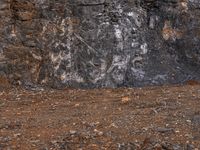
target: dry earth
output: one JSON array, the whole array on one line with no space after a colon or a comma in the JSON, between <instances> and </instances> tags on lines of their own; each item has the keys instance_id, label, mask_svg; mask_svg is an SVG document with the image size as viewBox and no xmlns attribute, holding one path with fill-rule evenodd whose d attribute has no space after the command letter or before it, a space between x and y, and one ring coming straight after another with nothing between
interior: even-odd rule
<instances>
[{"instance_id":1,"label":"dry earth","mask_svg":"<svg viewBox=\"0 0 200 150\"><path fill-rule=\"evenodd\" d=\"M180 86L170 86L137 88L104 89L82 90L75 90L71 89L59 90L48 89L40 90L34 89L30 90L18 88L2 88L0 92L0 150L91 150L148 150L152 149L159 150L165 149L172 150L187 150L200 149L200 85L191 83L191 84Z\"/></svg>"}]
</instances>

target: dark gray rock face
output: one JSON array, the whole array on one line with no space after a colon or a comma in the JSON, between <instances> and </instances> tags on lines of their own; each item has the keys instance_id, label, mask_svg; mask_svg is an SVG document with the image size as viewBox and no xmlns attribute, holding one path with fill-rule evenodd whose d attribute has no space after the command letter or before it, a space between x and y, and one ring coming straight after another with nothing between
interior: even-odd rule
<instances>
[{"instance_id":1,"label":"dark gray rock face","mask_svg":"<svg viewBox=\"0 0 200 150\"><path fill-rule=\"evenodd\" d=\"M1 73L8 78L11 83L18 84L28 85L32 84L49 86L57 88L64 87L83 87L87 88L98 87L141 86L150 85L157 85L175 83L181 83L187 80L193 79L198 80L200 71L200 2L196 0L97 0L0 0L0 65Z\"/></svg>"}]
</instances>

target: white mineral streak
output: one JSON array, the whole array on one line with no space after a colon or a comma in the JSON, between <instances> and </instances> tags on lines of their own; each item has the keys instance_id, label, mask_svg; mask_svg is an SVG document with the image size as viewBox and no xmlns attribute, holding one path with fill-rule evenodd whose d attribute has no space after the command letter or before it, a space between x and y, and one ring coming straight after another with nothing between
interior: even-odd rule
<instances>
[{"instance_id":1,"label":"white mineral streak","mask_svg":"<svg viewBox=\"0 0 200 150\"><path fill-rule=\"evenodd\" d=\"M47 24L46 23L43 27L41 34L42 35L46 32L47 28Z\"/></svg>"},{"instance_id":2,"label":"white mineral streak","mask_svg":"<svg viewBox=\"0 0 200 150\"><path fill-rule=\"evenodd\" d=\"M11 32L11 37L16 37L16 31L14 30L16 30L14 26L13 25Z\"/></svg>"},{"instance_id":3,"label":"white mineral streak","mask_svg":"<svg viewBox=\"0 0 200 150\"><path fill-rule=\"evenodd\" d=\"M60 25L60 28L62 32L60 35L60 36L64 36L66 32L66 23L65 25L66 19L62 19L62 21ZM70 27L70 26L69 25L69 27Z\"/></svg>"},{"instance_id":4,"label":"white mineral streak","mask_svg":"<svg viewBox=\"0 0 200 150\"><path fill-rule=\"evenodd\" d=\"M115 66L117 66L117 69L120 71L116 73L118 74L114 75L117 77L114 77L115 81L117 81L119 83L123 81L125 77L125 73L127 70L127 66L129 65L127 65L130 60L130 56L123 57L121 56L114 56L114 60L113 61L115 65L113 67L114 70ZM113 73L115 73L114 71Z\"/></svg>"},{"instance_id":5,"label":"white mineral streak","mask_svg":"<svg viewBox=\"0 0 200 150\"><path fill-rule=\"evenodd\" d=\"M148 50L147 47L147 43L145 43L140 46L141 50L141 54L147 54Z\"/></svg>"},{"instance_id":6,"label":"white mineral streak","mask_svg":"<svg viewBox=\"0 0 200 150\"><path fill-rule=\"evenodd\" d=\"M79 83L85 82L84 81L84 79L78 75L77 74L76 72L72 72L71 74L71 72L69 73L63 72L61 76L61 80L64 84L65 83L69 81L75 81Z\"/></svg>"},{"instance_id":7,"label":"white mineral streak","mask_svg":"<svg viewBox=\"0 0 200 150\"><path fill-rule=\"evenodd\" d=\"M120 25L118 24L116 25L114 25L115 36L117 40L118 44L117 45L117 51L123 51L124 46L123 45L123 33L122 28L123 28L121 24ZM120 4L119 6L118 4L117 9L120 14L124 13L123 12L123 11Z\"/></svg>"},{"instance_id":8,"label":"white mineral streak","mask_svg":"<svg viewBox=\"0 0 200 150\"><path fill-rule=\"evenodd\" d=\"M137 48L140 44L137 39L132 39L131 47L133 48Z\"/></svg>"},{"instance_id":9,"label":"white mineral streak","mask_svg":"<svg viewBox=\"0 0 200 150\"><path fill-rule=\"evenodd\" d=\"M122 31L119 25L114 25L115 35L116 38L118 43L117 44L117 49L116 47L117 51L123 51L123 38Z\"/></svg>"},{"instance_id":10,"label":"white mineral streak","mask_svg":"<svg viewBox=\"0 0 200 150\"><path fill-rule=\"evenodd\" d=\"M186 11L184 12L188 11L188 2L186 1L182 1L184 2L180 2L180 7L184 10L182 11Z\"/></svg>"},{"instance_id":11,"label":"white mineral streak","mask_svg":"<svg viewBox=\"0 0 200 150\"><path fill-rule=\"evenodd\" d=\"M130 59L130 56L125 57L118 55L114 55L113 58L113 66L112 64L113 67L118 66L120 68L128 67L126 65Z\"/></svg>"},{"instance_id":12,"label":"white mineral streak","mask_svg":"<svg viewBox=\"0 0 200 150\"><path fill-rule=\"evenodd\" d=\"M117 8L116 6L118 12L121 14L123 13L123 10L120 4L118 6L117 4Z\"/></svg>"},{"instance_id":13,"label":"white mineral streak","mask_svg":"<svg viewBox=\"0 0 200 150\"><path fill-rule=\"evenodd\" d=\"M66 70L62 72L62 73L59 77L62 82L63 83L67 83L65 82L71 81L84 82L83 78L82 78L77 74L76 70L73 69L74 65L74 64L72 61L71 47L73 43L73 27L72 18L68 17L68 18L62 20L60 25L59 28L62 32L60 35L61 36L66 36L67 38L66 43L60 42L61 41L56 42L54 47L57 48L58 46L62 46L64 49L59 52L58 54L53 53L50 53L50 57L52 62L54 66L54 70L55 74L57 74L57 70L58 72L60 66L62 62L67 60L68 62L65 67L66 67ZM46 30L46 28L43 29Z\"/></svg>"},{"instance_id":14,"label":"white mineral streak","mask_svg":"<svg viewBox=\"0 0 200 150\"><path fill-rule=\"evenodd\" d=\"M33 57L34 58L38 60L42 60L42 57L37 55L33 53L31 53Z\"/></svg>"},{"instance_id":15,"label":"white mineral streak","mask_svg":"<svg viewBox=\"0 0 200 150\"><path fill-rule=\"evenodd\" d=\"M56 72L59 68L61 61L60 52L59 55L55 56L57 55L53 53L50 53L50 57L54 66L54 71Z\"/></svg>"},{"instance_id":16,"label":"white mineral streak","mask_svg":"<svg viewBox=\"0 0 200 150\"><path fill-rule=\"evenodd\" d=\"M141 19L139 14L136 12L128 12L127 15L128 16L133 18L135 22L135 24L139 27L141 27L142 24L140 19Z\"/></svg>"},{"instance_id":17,"label":"white mineral streak","mask_svg":"<svg viewBox=\"0 0 200 150\"><path fill-rule=\"evenodd\" d=\"M115 81L120 82L124 80L126 69L127 71L127 65L130 60L130 56L125 56L127 57L123 56L125 57L119 55L115 55L114 54L113 59L111 66L107 71L109 73L111 73L112 71L113 79L114 77ZM115 68L118 68L116 69L120 71L116 74L114 73L116 72L113 72Z\"/></svg>"},{"instance_id":18,"label":"white mineral streak","mask_svg":"<svg viewBox=\"0 0 200 150\"><path fill-rule=\"evenodd\" d=\"M130 17L135 17L135 14L133 12L129 12L126 14Z\"/></svg>"},{"instance_id":19,"label":"white mineral streak","mask_svg":"<svg viewBox=\"0 0 200 150\"><path fill-rule=\"evenodd\" d=\"M67 30L64 32L67 32L67 36L66 34L67 38L68 36L66 44L62 43L61 44L62 46L66 46L68 53L67 55L63 55L64 60L68 60L69 62L67 66L66 65L66 70L68 70L68 72L64 72L62 75L62 80L63 78L62 82L65 83L71 81L75 81L80 83L85 81L84 80L84 79L78 75L77 70L73 69L75 64L72 61L72 53L71 53L73 42L73 36L74 32L72 31L74 31L73 26L73 22L71 17L68 17L66 20L62 21L61 25L65 27L67 24ZM65 23L68 22L65 26L64 22Z\"/></svg>"},{"instance_id":20,"label":"white mineral streak","mask_svg":"<svg viewBox=\"0 0 200 150\"><path fill-rule=\"evenodd\" d=\"M120 25L114 25L115 33L116 38L120 40L122 39L122 32L119 26Z\"/></svg>"},{"instance_id":21,"label":"white mineral streak","mask_svg":"<svg viewBox=\"0 0 200 150\"><path fill-rule=\"evenodd\" d=\"M140 81L144 79L145 74L145 70L144 72L143 68L139 68L136 66L136 62L140 62L144 61L143 59L144 55L148 53L148 47L147 43L145 43L141 44L141 43L137 37L139 37L138 33L139 34L140 33L138 29L139 27L140 29L142 25L142 21L140 13L141 13L140 11L134 12L136 11L130 11L132 12L128 12L127 15L128 16L133 18L135 22L135 27L132 28L132 30L133 30L136 38L134 38L132 39L131 48L132 46L133 50L137 50L137 51L139 50L138 56L132 59L131 61L132 65L131 70L133 75L135 79Z\"/></svg>"},{"instance_id":22,"label":"white mineral streak","mask_svg":"<svg viewBox=\"0 0 200 150\"><path fill-rule=\"evenodd\" d=\"M127 65L130 60L130 56L128 55L129 56L114 55L113 58L111 66L108 68L107 73L111 73L112 78L116 81L114 82L121 83L124 79L126 70L128 65ZM114 32L117 42L116 51L121 52L125 51L124 50L124 45L123 32L123 28L125 33L125 29L124 29L122 24L120 21L120 24L118 24L114 25ZM121 14L124 12L119 4L117 8L119 13Z\"/></svg>"},{"instance_id":23,"label":"white mineral streak","mask_svg":"<svg viewBox=\"0 0 200 150\"><path fill-rule=\"evenodd\" d=\"M67 48L68 53L66 59L67 61L68 59L69 63L67 67L68 68L70 69L72 66L72 60L71 47L73 43L72 42L72 36L73 32L72 34L73 29L73 25L71 21L71 18L66 18L70 20L69 22L70 22L68 25L68 31L67 29L68 34L67 32L68 35L66 36L68 36L66 44L63 45L62 43L62 46L66 46ZM71 72L68 72L69 76L68 74L69 78L67 78L69 79L65 78L66 81L69 80L67 81L71 80L72 76L71 77ZM64 21L65 23L67 22L65 21Z\"/></svg>"}]
</instances>

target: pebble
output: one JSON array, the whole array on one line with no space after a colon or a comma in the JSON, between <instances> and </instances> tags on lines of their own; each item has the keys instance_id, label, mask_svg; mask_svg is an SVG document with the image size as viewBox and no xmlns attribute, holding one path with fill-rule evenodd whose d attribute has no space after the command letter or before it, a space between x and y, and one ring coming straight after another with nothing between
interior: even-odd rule
<instances>
[{"instance_id":1,"label":"pebble","mask_svg":"<svg viewBox=\"0 0 200 150\"><path fill-rule=\"evenodd\" d=\"M21 133L18 133L14 134L14 137L18 137L22 135Z\"/></svg>"},{"instance_id":2,"label":"pebble","mask_svg":"<svg viewBox=\"0 0 200 150\"><path fill-rule=\"evenodd\" d=\"M76 105L75 103L75 107L79 107L80 105L78 102Z\"/></svg>"},{"instance_id":3,"label":"pebble","mask_svg":"<svg viewBox=\"0 0 200 150\"><path fill-rule=\"evenodd\" d=\"M103 132L96 129L94 129L94 133L95 132L100 136L104 135L103 134Z\"/></svg>"},{"instance_id":4,"label":"pebble","mask_svg":"<svg viewBox=\"0 0 200 150\"><path fill-rule=\"evenodd\" d=\"M69 133L72 134L76 134L78 132L74 130L70 130Z\"/></svg>"},{"instance_id":5,"label":"pebble","mask_svg":"<svg viewBox=\"0 0 200 150\"><path fill-rule=\"evenodd\" d=\"M186 120L187 123L191 123L193 121L189 120Z\"/></svg>"},{"instance_id":6,"label":"pebble","mask_svg":"<svg viewBox=\"0 0 200 150\"><path fill-rule=\"evenodd\" d=\"M109 126L112 127L118 128L118 126L114 123L113 123Z\"/></svg>"},{"instance_id":7,"label":"pebble","mask_svg":"<svg viewBox=\"0 0 200 150\"><path fill-rule=\"evenodd\" d=\"M171 132L175 130L172 128L165 128L159 127L155 130L161 133Z\"/></svg>"},{"instance_id":8,"label":"pebble","mask_svg":"<svg viewBox=\"0 0 200 150\"><path fill-rule=\"evenodd\" d=\"M121 101L123 102L121 103L127 103L131 100L130 97L122 97Z\"/></svg>"}]
</instances>

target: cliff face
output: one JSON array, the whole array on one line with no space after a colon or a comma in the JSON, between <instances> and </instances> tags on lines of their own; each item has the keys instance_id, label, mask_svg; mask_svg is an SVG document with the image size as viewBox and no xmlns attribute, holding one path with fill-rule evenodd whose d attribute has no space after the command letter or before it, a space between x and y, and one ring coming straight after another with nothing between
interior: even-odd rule
<instances>
[{"instance_id":1,"label":"cliff face","mask_svg":"<svg viewBox=\"0 0 200 150\"><path fill-rule=\"evenodd\" d=\"M92 0L0 0L0 75L6 77L12 84L33 85L45 85L57 88L64 87L106 87L135 86L156 85L172 83L180 83L190 79L199 79L200 67L200 2L196 0Z\"/></svg>"}]
</instances>

